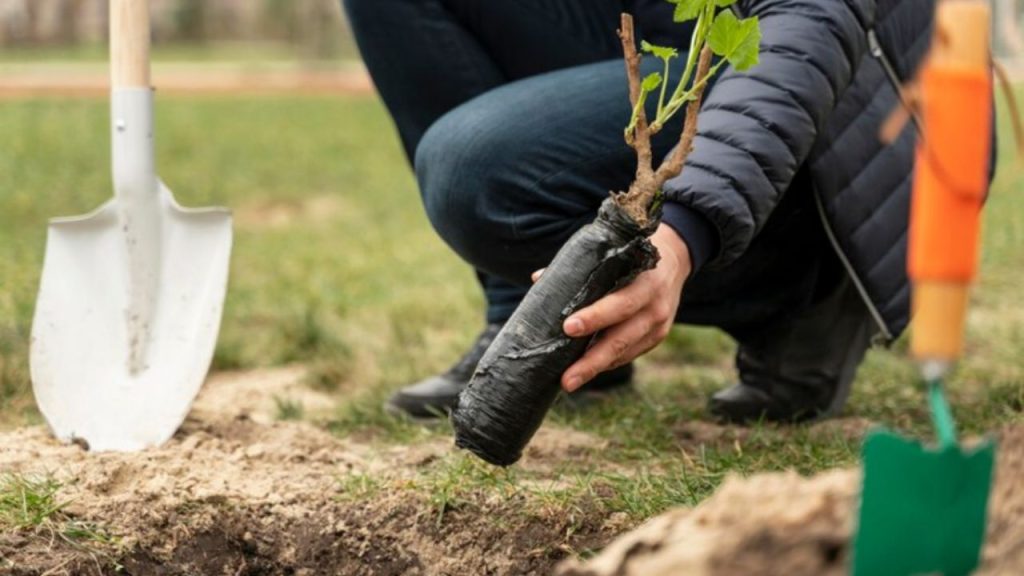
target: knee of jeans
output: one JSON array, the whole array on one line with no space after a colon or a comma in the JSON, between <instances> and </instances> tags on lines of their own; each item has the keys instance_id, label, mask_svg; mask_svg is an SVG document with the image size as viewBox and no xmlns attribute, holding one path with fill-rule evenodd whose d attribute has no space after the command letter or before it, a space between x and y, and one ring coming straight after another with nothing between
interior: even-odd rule
<instances>
[{"instance_id":1,"label":"knee of jeans","mask_svg":"<svg viewBox=\"0 0 1024 576\"><path fill-rule=\"evenodd\" d=\"M512 242L516 236L514 218L507 204L508 197L516 192L501 184L507 169L499 152L501 145L469 117L455 110L433 124L421 140L415 154L415 169L425 209L431 224L448 245L469 262L479 268L492 268L498 251L494 248Z\"/></svg>"}]
</instances>

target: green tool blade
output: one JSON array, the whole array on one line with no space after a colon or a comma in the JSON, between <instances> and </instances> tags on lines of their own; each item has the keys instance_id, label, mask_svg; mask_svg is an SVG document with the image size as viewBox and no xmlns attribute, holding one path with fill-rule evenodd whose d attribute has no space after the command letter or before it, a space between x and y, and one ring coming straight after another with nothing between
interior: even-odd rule
<instances>
[{"instance_id":1,"label":"green tool blade","mask_svg":"<svg viewBox=\"0 0 1024 576\"><path fill-rule=\"evenodd\" d=\"M985 533L987 505L995 456L995 444L989 440L966 452L954 443L933 449L885 430L876 430L869 435L863 447L864 475L860 516L854 543L853 576L905 576L927 574L954 576L967 575L977 567Z\"/></svg>"}]
</instances>

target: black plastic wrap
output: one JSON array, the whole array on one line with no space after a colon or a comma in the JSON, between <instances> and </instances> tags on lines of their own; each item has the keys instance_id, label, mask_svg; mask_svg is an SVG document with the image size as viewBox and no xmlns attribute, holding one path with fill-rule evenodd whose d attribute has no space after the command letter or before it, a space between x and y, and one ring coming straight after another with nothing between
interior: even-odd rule
<instances>
[{"instance_id":1,"label":"black plastic wrap","mask_svg":"<svg viewBox=\"0 0 1024 576\"><path fill-rule=\"evenodd\" d=\"M563 333L563 322L572 313L591 304L612 291L629 283L642 271L653 268L658 258L657 250L648 239L657 226L658 218L642 229L609 198L604 201L594 222L582 228L568 240L489 347L451 416L457 446L471 451L487 462L506 467L519 460L523 449L534 435L559 392L561 375L587 350L590 338L570 338Z\"/></svg>"}]
</instances>

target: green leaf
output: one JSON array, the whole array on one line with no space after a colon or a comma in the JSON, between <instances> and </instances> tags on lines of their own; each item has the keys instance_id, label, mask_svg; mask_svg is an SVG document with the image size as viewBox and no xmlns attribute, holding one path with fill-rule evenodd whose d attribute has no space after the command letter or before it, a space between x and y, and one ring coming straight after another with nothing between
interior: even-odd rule
<instances>
[{"instance_id":1,"label":"green leaf","mask_svg":"<svg viewBox=\"0 0 1024 576\"><path fill-rule=\"evenodd\" d=\"M653 45L644 40L641 43L641 47L644 52L652 54L662 60L667 61L677 56L678 52L675 48Z\"/></svg>"},{"instance_id":2,"label":"green leaf","mask_svg":"<svg viewBox=\"0 0 1024 576\"><path fill-rule=\"evenodd\" d=\"M650 93L657 89L661 84L662 78L660 73L655 72L648 75L642 80L641 91Z\"/></svg>"},{"instance_id":3,"label":"green leaf","mask_svg":"<svg viewBox=\"0 0 1024 576\"><path fill-rule=\"evenodd\" d=\"M736 0L667 0L675 6L674 14L673 18L675 22L685 22L691 20L696 19L700 14L710 3L717 7L726 7L734 4Z\"/></svg>"},{"instance_id":4,"label":"green leaf","mask_svg":"<svg viewBox=\"0 0 1024 576\"><path fill-rule=\"evenodd\" d=\"M673 20L678 23L696 19L707 5L708 0L668 0L675 5Z\"/></svg>"},{"instance_id":5,"label":"green leaf","mask_svg":"<svg viewBox=\"0 0 1024 576\"><path fill-rule=\"evenodd\" d=\"M708 38L708 45L713 53L726 59L736 70L741 71L749 69L758 63L759 47L761 37L757 16L740 20L730 11L723 11L717 15L712 25Z\"/></svg>"}]
</instances>

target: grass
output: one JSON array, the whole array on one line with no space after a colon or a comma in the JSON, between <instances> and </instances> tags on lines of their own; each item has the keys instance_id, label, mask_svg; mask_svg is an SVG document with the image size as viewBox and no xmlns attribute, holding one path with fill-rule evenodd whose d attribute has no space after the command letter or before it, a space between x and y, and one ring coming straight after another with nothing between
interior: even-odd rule
<instances>
[{"instance_id":1,"label":"grass","mask_svg":"<svg viewBox=\"0 0 1024 576\"><path fill-rule=\"evenodd\" d=\"M275 419L279 421L298 421L303 419L305 415L305 408L301 401L283 397L275 396L274 399L276 411Z\"/></svg>"},{"instance_id":2,"label":"grass","mask_svg":"<svg viewBox=\"0 0 1024 576\"><path fill-rule=\"evenodd\" d=\"M298 362L311 366L310 386L338 394L342 404L328 429L387 445L447 440L451 430L396 420L382 413L380 404L395 388L445 368L466 347L482 324L482 301L472 274L435 236L422 212L417 191L383 108L372 98L230 98L160 97L156 119L158 164L162 176L185 205L225 204L236 209L236 243L227 304L215 362L216 369L244 369ZM708 394L733 380L730 340L714 330L682 327L641 363L636 394L583 407L559 406L550 418L556 425L603 439L607 448L566 459L550 471L494 471L459 453L428 464L398 488L421 491L441 522L450 508L482 494L520 494L539 507L570 510L583 498L597 498L608 512L621 512L638 521L676 504L695 504L708 496L727 475L789 469L810 473L857 462L862 429L756 426L747 431L712 426L703 409ZM40 422L30 400L27 346L48 217L86 212L110 196L107 104L101 100L42 100L0 102L0 131L6 138L0 159L0 429ZM1024 308L1018 289L1024 278L1024 206L1015 195L1024 176L1010 161L1011 143L1003 138L1000 173L986 210L984 264L969 324L970 351L948 386L962 430L979 435L1022 420L1024 395ZM926 403L903 341L886 350L873 350L861 371L845 415L853 422L876 421L922 436L930 433ZM368 497L392 487L386 478L353 477L338 480L341 497ZM303 418L303 407L284 397L277 402L279 419Z\"/></svg>"},{"instance_id":3,"label":"grass","mask_svg":"<svg viewBox=\"0 0 1024 576\"><path fill-rule=\"evenodd\" d=\"M65 503L58 501L57 494L62 484L49 477L36 478L8 474L0 478L0 525L15 529L36 528L50 521L65 507Z\"/></svg>"},{"instance_id":4,"label":"grass","mask_svg":"<svg viewBox=\"0 0 1024 576\"><path fill-rule=\"evenodd\" d=\"M477 312L482 300L473 287L472 276L432 233L421 213L417 194L381 107L370 98L269 98L251 99L161 99L157 114L157 149L161 175L185 205L225 204L235 208L237 224L230 296L215 361L216 368L247 368L310 361L321 388L354 382L365 390L390 388L442 365L463 346L481 321ZM0 160L0 427L37 421L30 402L26 352L48 217L86 212L111 196L106 102L87 100L39 100L0 103L0 130L7 136Z\"/></svg>"},{"instance_id":5,"label":"grass","mask_svg":"<svg viewBox=\"0 0 1024 576\"><path fill-rule=\"evenodd\" d=\"M104 528L92 523L74 518L65 510L69 502L62 500L59 494L64 485L50 476L33 476L5 473L0 475L0 534L9 531L24 533L50 541L60 539L74 548L91 556L107 559L106 548L116 546L119 541Z\"/></svg>"}]
</instances>

